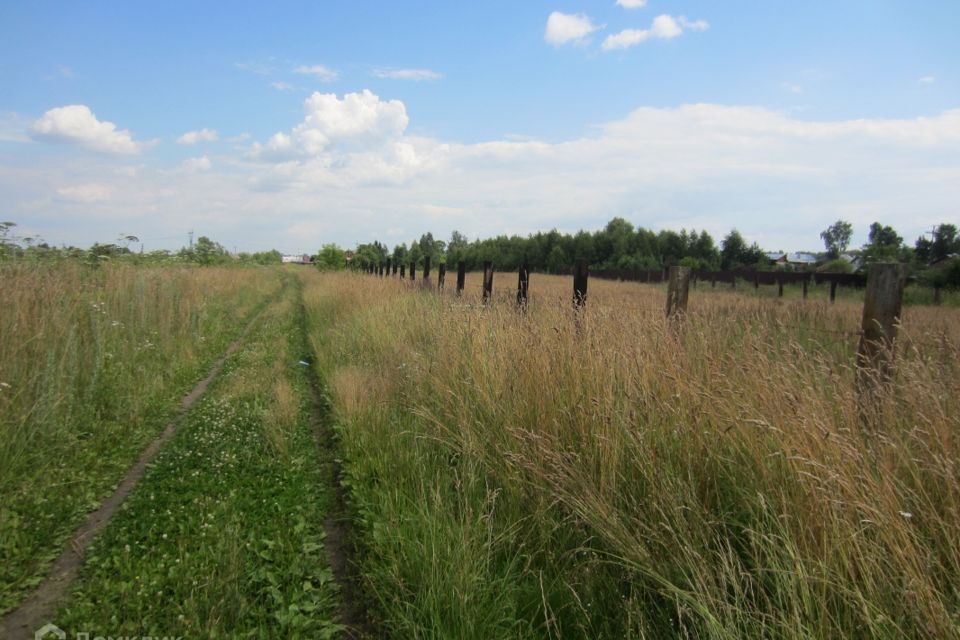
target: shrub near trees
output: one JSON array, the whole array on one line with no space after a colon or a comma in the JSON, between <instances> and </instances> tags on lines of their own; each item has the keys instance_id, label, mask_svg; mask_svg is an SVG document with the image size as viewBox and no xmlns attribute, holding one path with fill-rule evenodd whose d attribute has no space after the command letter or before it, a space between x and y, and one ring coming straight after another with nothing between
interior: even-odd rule
<instances>
[{"instance_id":1,"label":"shrub near trees","mask_svg":"<svg viewBox=\"0 0 960 640\"><path fill-rule=\"evenodd\" d=\"M320 251L315 257L314 263L317 268L323 270L336 270L345 268L346 262L345 251L333 242L323 245Z\"/></svg>"}]
</instances>

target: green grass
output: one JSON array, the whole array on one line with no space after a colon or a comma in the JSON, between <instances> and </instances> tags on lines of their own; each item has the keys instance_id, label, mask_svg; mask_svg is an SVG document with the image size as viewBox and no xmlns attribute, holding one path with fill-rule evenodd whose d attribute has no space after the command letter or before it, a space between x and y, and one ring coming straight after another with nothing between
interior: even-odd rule
<instances>
[{"instance_id":1,"label":"green grass","mask_svg":"<svg viewBox=\"0 0 960 640\"><path fill-rule=\"evenodd\" d=\"M338 595L325 555L323 521L334 497L322 472L314 427L310 420L310 399L305 366L299 365L301 340L297 334L295 288L290 286L281 301L270 308L239 352L230 360L222 376L199 403L92 549L75 591L55 620L65 629L97 635L160 635L213 638L321 638L334 636L340 628L334 621Z\"/></svg>"},{"instance_id":2,"label":"green grass","mask_svg":"<svg viewBox=\"0 0 960 640\"><path fill-rule=\"evenodd\" d=\"M179 398L191 388L244 325L245 320L279 285L276 270L250 270L112 267L94 269L69 263L60 265L4 265L0 271L0 395L0 613L14 606L26 590L35 585L87 512L97 506L173 414Z\"/></svg>"},{"instance_id":3,"label":"green grass","mask_svg":"<svg viewBox=\"0 0 960 640\"><path fill-rule=\"evenodd\" d=\"M500 287L487 309L477 303L475 278L462 300L418 292L389 280L359 276L304 274L312 340L330 391L361 544L360 561L380 626L391 637L725 638L950 637L960 634L960 472L959 317L953 309L919 305L905 308L895 380L868 423L860 418L853 363L861 312L856 300L769 300L747 293L692 291L688 316L677 327L664 321L662 287L593 281L587 310L577 323L569 307L569 279L538 276L530 288L535 296L525 314L518 314Z\"/></svg>"}]
</instances>

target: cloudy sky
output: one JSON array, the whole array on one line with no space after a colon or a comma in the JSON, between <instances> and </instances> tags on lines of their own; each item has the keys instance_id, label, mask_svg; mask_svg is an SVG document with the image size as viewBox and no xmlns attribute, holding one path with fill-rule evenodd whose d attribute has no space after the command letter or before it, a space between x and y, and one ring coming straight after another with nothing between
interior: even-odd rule
<instances>
[{"instance_id":1,"label":"cloudy sky","mask_svg":"<svg viewBox=\"0 0 960 640\"><path fill-rule=\"evenodd\" d=\"M150 249L181 247L192 230L238 250L312 251L328 241L347 246L375 239L394 245L429 231L445 239L454 228L472 237L601 227L614 215L652 229L706 229L718 239L734 227L769 250L819 249L819 232L839 217L853 222L858 245L873 220L892 225L911 242L935 223L960 221L960 1L590 0L447 2L237 2L227 6L216 2L7 2L0 5L0 217L54 244L87 245L133 233Z\"/></svg>"}]
</instances>

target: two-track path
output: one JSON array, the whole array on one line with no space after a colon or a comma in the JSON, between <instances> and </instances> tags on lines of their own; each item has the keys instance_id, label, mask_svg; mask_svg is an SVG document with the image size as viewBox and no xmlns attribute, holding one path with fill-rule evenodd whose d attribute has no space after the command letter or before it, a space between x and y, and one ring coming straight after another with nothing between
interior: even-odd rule
<instances>
[{"instance_id":1,"label":"two-track path","mask_svg":"<svg viewBox=\"0 0 960 640\"><path fill-rule=\"evenodd\" d=\"M78 527L39 585L23 599L19 605L0 618L0 640L29 640L37 630L49 622L70 592L93 541L105 528L140 481L157 454L176 434L187 413L205 393L210 385L220 374L226 362L238 349L264 314L262 309L245 326L241 333L212 365L203 379L181 399L177 412L158 437L147 446L110 495ZM349 526L340 483L335 441L329 423L328 409L323 399L320 380L310 367L311 421L319 445L318 458L326 480L336 495L335 506L324 521L326 554L340 592L339 621L349 637L367 637L371 634L358 592L357 581L350 561ZM300 287L297 329L306 360L314 361L307 347L305 314Z\"/></svg>"}]
</instances>

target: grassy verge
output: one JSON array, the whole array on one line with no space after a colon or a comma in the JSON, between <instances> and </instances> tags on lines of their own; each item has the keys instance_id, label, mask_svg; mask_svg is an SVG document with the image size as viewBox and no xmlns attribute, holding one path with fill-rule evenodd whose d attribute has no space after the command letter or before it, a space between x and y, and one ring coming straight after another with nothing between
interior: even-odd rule
<instances>
[{"instance_id":1,"label":"grassy verge","mask_svg":"<svg viewBox=\"0 0 960 640\"><path fill-rule=\"evenodd\" d=\"M72 264L4 267L0 277L0 410L0 613L15 605L24 591L39 582L44 571L88 510L96 506L173 413L178 398L188 390L243 326L244 319L278 288L277 272L263 269L139 269L127 266L94 269Z\"/></svg>"},{"instance_id":2,"label":"grassy verge","mask_svg":"<svg viewBox=\"0 0 960 640\"><path fill-rule=\"evenodd\" d=\"M76 589L57 619L61 627L95 636L271 637L320 638L333 636L339 628L334 619L337 594L323 546L323 518L333 498L317 460L317 444L309 410L310 397L305 369L299 362L302 341L297 337L295 289L290 285L280 302L271 306L203 400L191 411L174 440L159 454L154 465L91 550Z\"/></svg>"},{"instance_id":3,"label":"grassy verge","mask_svg":"<svg viewBox=\"0 0 960 640\"><path fill-rule=\"evenodd\" d=\"M852 365L861 308L852 302L770 301L728 293L691 293L690 312L681 329L664 322L662 290L637 284L591 283L589 308L579 324L570 316L568 280L537 276L530 310L518 315L501 287L491 308L479 307L475 278L463 300L417 293L392 281L346 275L315 275L305 291L314 342L333 399L347 476L362 535L361 561L367 589L376 599L380 625L398 637L705 637L709 638L948 637L960 631L960 418L960 319L952 309L907 308L895 382L867 430L861 427Z\"/></svg>"}]
</instances>

